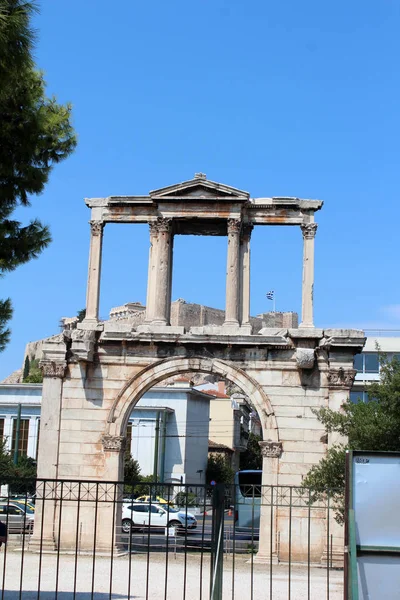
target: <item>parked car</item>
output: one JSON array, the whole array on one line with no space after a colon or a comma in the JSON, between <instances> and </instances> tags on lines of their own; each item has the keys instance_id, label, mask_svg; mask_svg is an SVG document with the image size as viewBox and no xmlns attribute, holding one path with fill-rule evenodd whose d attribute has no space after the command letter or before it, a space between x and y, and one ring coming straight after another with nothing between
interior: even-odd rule
<instances>
[{"instance_id":1,"label":"parked car","mask_svg":"<svg viewBox=\"0 0 400 600\"><path fill-rule=\"evenodd\" d=\"M168 506L158 504L142 503L137 502L132 504L124 504L122 512L122 531L127 534L134 528L141 529L147 527L174 527L177 529L193 529L197 527L197 521L193 514Z\"/></svg>"},{"instance_id":2,"label":"parked car","mask_svg":"<svg viewBox=\"0 0 400 600\"><path fill-rule=\"evenodd\" d=\"M23 507L24 509L26 506L27 511L29 514L33 514L35 510L35 506L29 499L27 500L24 498L13 498L11 501L12 503L17 504Z\"/></svg>"},{"instance_id":3,"label":"parked car","mask_svg":"<svg viewBox=\"0 0 400 600\"><path fill-rule=\"evenodd\" d=\"M155 496L143 495L134 500L134 502L154 503L164 505L168 505L173 506L173 504L172 500L169 501L159 496Z\"/></svg>"},{"instance_id":4,"label":"parked car","mask_svg":"<svg viewBox=\"0 0 400 600\"><path fill-rule=\"evenodd\" d=\"M0 501L0 521L7 525L9 532L20 533L24 531L24 529L32 532L34 523L34 511L31 509L15 502Z\"/></svg>"}]
</instances>

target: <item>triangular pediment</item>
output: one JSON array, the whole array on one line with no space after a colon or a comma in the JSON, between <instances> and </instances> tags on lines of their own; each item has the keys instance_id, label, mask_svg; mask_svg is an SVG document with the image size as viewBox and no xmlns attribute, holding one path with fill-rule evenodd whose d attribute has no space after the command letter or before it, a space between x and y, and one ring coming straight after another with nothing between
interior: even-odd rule
<instances>
[{"instance_id":1,"label":"triangular pediment","mask_svg":"<svg viewBox=\"0 0 400 600\"><path fill-rule=\"evenodd\" d=\"M180 199L207 200L222 200L241 201L246 202L249 198L249 193L227 185L207 180L205 175L197 173L193 179L180 183L155 190L150 192L150 197L154 200L172 201Z\"/></svg>"}]
</instances>

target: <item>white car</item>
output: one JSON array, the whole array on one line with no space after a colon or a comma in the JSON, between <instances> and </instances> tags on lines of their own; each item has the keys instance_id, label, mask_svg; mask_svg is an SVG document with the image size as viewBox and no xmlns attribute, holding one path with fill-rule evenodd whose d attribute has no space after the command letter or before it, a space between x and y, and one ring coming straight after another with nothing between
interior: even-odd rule
<instances>
[{"instance_id":1,"label":"white car","mask_svg":"<svg viewBox=\"0 0 400 600\"><path fill-rule=\"evenodd\" d=\"M28 506L24 506L16 502L4 501L3 499L0 503L0 521L7 525L10 532L17 533L21 533L25 530L29 532L33 531L34 521L34 510Z\"/></svg>"},{"instance_id":2,"label":"white car","mask_svg":"<svg viewBox=\"0 0 400 600\"><path fill-rule=\"evenodd\" d=\"M122 531L127 534L134 528L140 529L146 527L174 527L178 529L193 529L197 527L197 520L191 513L168 506L162 506L158 504L142 503L131 503L127 504L123 504L122 517Z\"/></svg>"}]
</instances>

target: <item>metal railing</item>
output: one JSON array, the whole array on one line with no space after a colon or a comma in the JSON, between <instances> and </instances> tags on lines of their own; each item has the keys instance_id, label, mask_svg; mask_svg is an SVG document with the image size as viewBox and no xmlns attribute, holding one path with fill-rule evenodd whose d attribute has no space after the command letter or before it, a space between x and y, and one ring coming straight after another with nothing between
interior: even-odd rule
<instances>
[{"instance_id":1,"label":"metal railing","mask_svg":"<svg viewBox=\"0 0 400 600\"><path fill-rule=\"evenodd\" d=\"M342 586L343 532L335 520L335 506L330 493L316 501L309 490L286 486L250 486L243 497L239 486L227 485L205 486L189 485L100 482L91 481L38 480L25 485L19 481L19 498L13 494L13 484L9 481L9 492L0 497L0 519L8 528L8 542L3 546L0 564L1 598L33 596L61 600L66 593L74 600L123 598L213 600L300 598L335 600L341 598ZM35 510L27 510L34 502Z\"/></svg>"}]
</instances>

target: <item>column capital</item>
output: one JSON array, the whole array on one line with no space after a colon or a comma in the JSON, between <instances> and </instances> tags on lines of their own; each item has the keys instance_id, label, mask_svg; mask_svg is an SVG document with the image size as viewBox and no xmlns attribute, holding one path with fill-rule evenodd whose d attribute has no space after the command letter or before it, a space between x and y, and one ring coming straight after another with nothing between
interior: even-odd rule
<instances>
[{"instance_id":1,"label":"column capital","mask_svg":"<svg viewBox=\"0 0 400 600\"><path fill-rule=\"evenodd\" d=\"M282 443L270 440L262 441L258 442L261 449L262 456L268 458L280 458L282 451Z\"/></svg>"},{"instance_id":2,"label":"column capital","mask_svg":"<svg viewBox=\"0 0 400 600\"><path fill-rule=\"evenodd\" d=\"M343 389L350 390L355 380L356 370L352 369L343 369L343 366L338 368L331 368L327 374L328 384L330 389Z\"/></svg>"},{"instance_id":3,"label":"column capital","mask_svg":"<svg viewBox=\"0 0 400 600\"><path fill-rule=\"evenodd\" d=\"M159 217L155 220L149 222L150 236L156 236L160 233L167 233L171 231L172 227L172 219L163 217Z\"/></svg>"},{"instance_id":4,"label":"column capital","mask_svg":"<svg viewBox=\"0 0 400 600\"><path fill-rule=\"evenodd\" d=\"M236 219L230 218L227 221L227 230L228 234L239 234L241 230L242 226L242 223L240 219Z\"/></svg>"},{"instance_id":5,"label":"column capital","mask_svg":"<svg viewBox=\"0 0 400 600\"><path fill-rule=\"evenodd\" d=\"M300 225L304 239L314 239L315 237L318 226L317 223L307 223L309 224L304 224Z\"/></svg>"},{"instance_id":6,"label":"column capital","mask_svg":"<svg viewBox=\"0 0 400 600\"><path fill-rule=\"evenodd\" d=\"M66 361L60 361L42 360L39 364L43 374L43 377L50 377L63 378L64 376L67 365Z\"/></svg>"},{"instance_id":7,"label":"column capital","mask_svg":"<svg viewBox=\"0 0 400 600\"><path fill-rule=\"evenodd\" d=\"M115 436L104 434L102 438L103 451L110 451L115 452L124 451L126 447L126 438L123 436Z\"/></svg>"},{"instance_id":8,"label":"column capital","mask_svg":"<svg viewBox=\"0 0 400 600\"><path fill-rule=\"evenodd\" d=\"M102 233L105 225L104 221L96 220L93 220L89 221L91 229L91 235L94 236L100 236Z\"/></svg>"}]
</instances>

